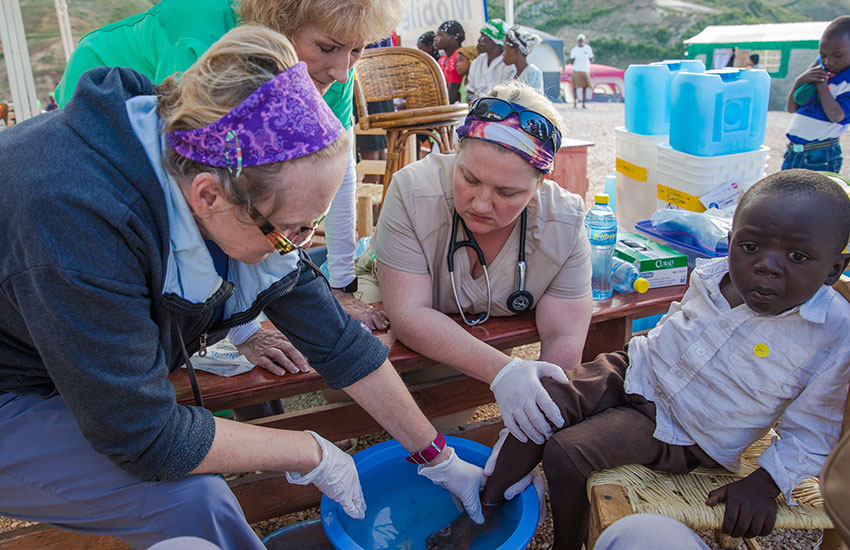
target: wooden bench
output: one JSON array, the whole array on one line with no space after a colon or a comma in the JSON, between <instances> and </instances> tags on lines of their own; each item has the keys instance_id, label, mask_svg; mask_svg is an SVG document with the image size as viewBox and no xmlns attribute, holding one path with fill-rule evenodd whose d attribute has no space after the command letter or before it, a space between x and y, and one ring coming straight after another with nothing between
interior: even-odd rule
<instances>
[{"instance_id":1,"label":"wooden bench","mask_svg":"<svg viewBox=\"0 0 850 550\"><path fill-rule=\"evenodd\" d=\"M320 376L314 372L277 376L257 367L250 372L227 378L198 371L198 380L206 407L213 412L306 393L327 388ZM590 360L599 353L621 349L631 336L632 320L665 312L673 301L681 299L685 286L652 289L645 294L615 294L612 300L595 304L582 359ZM261 521L318 505L321 495L313 486L298 486L287 483L283 473L260 473L247 475L228 482L250 523ZM381 427L354 402L341 402L251 421L258 425L296 430L311 429L333 441L380 431ZM436 417L495 401L487 384L464 376L410 387L411 394L427 417ZM86 548L125 549L125 545L112 538L71 534L44 525L0 535L0 550L14 549L19 550L50 548ZM477 338L500 349L506 349L539 341L533 312L510 317L493 317L483 325L464 328ZM409 372L434 364L397 341L391 330L373 333L390 348L389 359L399 372ZM496 419L463 428L456 434L490 445L496 441L502 423ZM185 370L181 369L169 375L180 404L193 404L192 392Z\"/></svg>"}]
</instances>

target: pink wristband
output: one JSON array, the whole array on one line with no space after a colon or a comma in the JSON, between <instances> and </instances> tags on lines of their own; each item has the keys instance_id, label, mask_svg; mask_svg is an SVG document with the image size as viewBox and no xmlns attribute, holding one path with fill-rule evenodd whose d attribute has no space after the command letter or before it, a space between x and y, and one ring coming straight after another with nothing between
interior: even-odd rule
<instances>
[{"instance_id":1,"label":"pink wristband","mask_svg":"<svg viewBox=\"0 0 850 550\"><path fill-rule=\"evenodd\" d=\"M427 464L436 458L446 446L446 442L444 436L438 431L435 439L430 444L420 451L412 454L405 459L409 462L419 464Z\"/></svg>"}]
</instances>

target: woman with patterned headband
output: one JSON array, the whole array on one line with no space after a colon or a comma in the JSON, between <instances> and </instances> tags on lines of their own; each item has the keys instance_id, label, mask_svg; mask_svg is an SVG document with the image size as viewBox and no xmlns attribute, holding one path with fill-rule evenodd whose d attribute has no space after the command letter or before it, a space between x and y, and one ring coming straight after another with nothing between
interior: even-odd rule
<instances>
[{"instance_id":1,"label":"woman with patterned headband","mask_svg":"<svg viewBox=\"0 0 850 550\"><path fill-rule=\"evenodd\" d=\"M515 79L528 85L544 95L544 85L542 72L535 64L527 62L527 57L540 43L541 39L537 34L523 30L515 26L506 32L503 58L507 69L504 76L505 80Z\"/></svg>"},{"instance_id":2,"label":"woman with patterned headband","mask_svg":"<svg viewBox=\"0 0 850 550\"><path fill-rule=\"evenodd\" d=\"M241 24L263 25L282 33L292 41L300 60L306 63L311 77L325 100L353 140L353 67L365 45L390 35L401 18L402 0L162 0L146 11L92 31L81 39L69 61L55 95L60 108L71 98L80 77L87 70L102 66L133 68L157 84L172 74L186 70L208 47L226 32ZM345 310L372 328L386 328L387 320L383 313L354 300L352 294L356 280L353 269L355 249L355 160L349 155L345 175L324 224L327 241L330 279L335 295ZM234 331L229 338L251 361L275 374L298 371L307 366L304 357L275 331L260 328L259 323L250 323ZM270 403L234 411L241 420L282 412L280 404Z\"/></svg>"},{"instance_id":3,"label":"woman with patterned headband","mask_svg":"<svg viewBox=\"0 0 850 550\"><path fill-rule=\"evenodd\" d=\"M565 377L560 367L579 364L591 314L589 245L583 226L584 207L582 199L548 180L564 126L552 103L525 85L514 82L495 87L489 96L477 100L463 125L458 128L459 153L448 155L433 154L396 172L386 197L370 249L355 262L364 302L382 301L397 337L409 347L445 366L432 371L433 376L450 377L455 369L490 384L506 425L518 439L542 442L550 431L546 416L556 424L562 422L542 387L540 377ZM489 315L505 316L533 309L542 345L540 362L513 358L470 335L446 314L460 314L467 324L483 323Z\"/></svg>"},{"instance_id":4,"label":"woman with patterned headband","mask_svg":"<svg viewBox=\"0 0 850 550\"><path fill-rule=\"evenodd\" d=\"M362 518L366 507L352 459L316 433L269 429L216 418L200 406L178 406L167 374L185 363L192 378L190 354L222 338L231 329L264 313L306 356L331 387L344 389L412 453L410 460L421 464L419 472L459 497L476 522L482 519L478 492L482 470L460 460L419 410L387 358L387 349L340 308L326 282L292 251L307 242L335 196L344 168L349 145L342 126L322 98L287 38L265 27L242 26L228 33L177 79L170 77L157 89L140 74L126 68L97 68L85 74L67 107L17 125L0 136L1 201L0 224L4 252L0 276L0 515L55 524L69 530L115 536L135 548L146 548L162 539L194 535L229 549L264 549L219 473L262 470L285 472L290 483L314 485L352 516ZM44 151L52 151L51 163L43 163Z\"/></svg>"}]
</instances>

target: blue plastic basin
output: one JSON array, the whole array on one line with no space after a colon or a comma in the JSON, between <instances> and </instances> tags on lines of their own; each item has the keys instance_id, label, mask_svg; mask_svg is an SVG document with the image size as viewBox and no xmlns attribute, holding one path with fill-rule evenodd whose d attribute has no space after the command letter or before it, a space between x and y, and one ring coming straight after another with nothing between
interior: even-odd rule
<instances>
[{"instance_id":1,"label":"blue plastic basin","mask_svg":"<svg viewBox=\"0 0 850 550\"><path fill-rule=\"evenodd\" d=\"M337 550L373 550L395 548L423 549L425 536L442 528L455 518L460 512L448 491L440 488L424 477L417 474L417 466L404 460L409 454L397 441L388 441L368 448L354 456L367 504L366 519L355 520L346 515L335 502L323 496L321 503L322 520L327 536ZM495 543L493 538L483 537L472 546L488 550L516 550L526 548L536 531L538 519L538 501L535 489L531 486L520 495L503 506L503 522L506 528ZM455 437L445 437L460 458L483 467L491 451L488 447L473 441Z\"/></svg>"}]
</instances>

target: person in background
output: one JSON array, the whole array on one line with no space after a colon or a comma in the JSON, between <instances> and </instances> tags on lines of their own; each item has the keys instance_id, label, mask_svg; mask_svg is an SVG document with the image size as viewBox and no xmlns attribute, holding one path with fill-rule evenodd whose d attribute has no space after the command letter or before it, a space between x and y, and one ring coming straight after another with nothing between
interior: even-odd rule
<instances>
[{"instance_id":1,"label":"person in background","mask_svg":"<svg viewBox=\"0 0 850 550\"><path fill-rule=\"evenodd\" d=\"M264 26L240 25L211 45L192 66L156 86L133 69L100 67L85 73L67 107L26 121L0 135L1 234L4 253L0 275L0 516L55 524L79 532L115 536L137 549L177 536L198 536L228 550L264 550L221 474L254 471L285 472L289 483L315 486L353 517L364 518L366 507L353 459L316 433L268 428L217 418L201 406L179 405L168 375L184 364L191 369L190 354L225 337L230 327L249 321L262 312L300 348L331 387L343 389L411 452L421 474L453 492L480 522L479 486L482 470L462 461L422 414L387 358L387 348L340 308L327 283L302 258L299 247L307 243L339 187L351 146L346 132L318 91L308 69L286 37Z\"/></svg>"},{"instance_id":2,"label":"person in background","mask_svg":"<svg viewBox=\"0 0 850 550\"><path fill-rule=\"evenodd\" d=\"M502 82L507 68L503 59L503 53L504 39L507 26L503 20L497 18L487 21L483 26L476 46L479 54L470 64L467 79L467 101L470 102L484 95L491 89Z\"/></svg>"},{"instance_id":3,"label":"person in background","mask_svg":"<svg viewBox=\"0 0 850 550\"><path fill-rule=\"evenodd\" d=\"M479 53L475 46L467 46L459 48L458 53L458 57L457 70L463 77L460 88L460 101L463 103L469 102L467 89L468 87L468 75L471 62L478 57Z\"/></svg>"},{"instance_id":4,"label":"person in background","mask_svg":"<svg viewBox=\"0 0 850 550\"><path fill-rule=\"evenodd\" d=\"M504 77L505 81L515 79L530 86L541 94L545 96L542 70L532 63L528 63L527 58L541 41L539 35L522 30L515 26L507 31L505 38L503 59L507 67Z\"/></svg>"},{"instance_id":5,"label":"person in background","mask_svg":"<svg viewBox=\"0 0 850 550\"><path fill-rule=\"evenodd\" d=\"M57 109L58 107L53 95L52 94L48 96L48 102L45 108L45 111L49 111Z\"/></svg>"},{"instance_id":6,"label":"person in background","mask_svg":"<svg viewBox=\"0 0 850 550\"><path fill-rule=\"evenodd\" d=\"M839 173L843 162L839 139L850 123L850 16L841 16L832 21L827 27L820 40L819 47L820 56L811 67L797 78L787 98L787 111L794 114L786 132L789 141L781 169L801 168Z\"/></svg>"},{"instance_id":7,"label":"person in background","mask_svg":"<svg viewBox=\"0 0 850 550\"><path fill-rule=\"evenodd\" d=\"M427 31L420 36L417 42L417 48L422 51L433 57L435 61L439 61L440 55L434 44L435 40L435 31Z\"/></svg>"},{"instance_id":8,"label":"person in background","mask_svg":"<svg viewBox=\"0 0 850 550\"><path fill-rule=\"evenodd\" d=\"M586 99L590 94L592 89L592 85L590 73L590 67L594 56L592 48L585 42L585 34L579 34L577 37L577 45L571 49L570 54L573 69L572 76L572 85L574 97L574 108L577 107L578 97L578 93L581 88L582 91L582 107L586 109Z\"/></svg>"},{"instance_id":9,"label":"person in background","mask_svg":"<svg viewBox=\"0 0 850 550\"><path fill-rule=\"evenodd\" d=\"M443 52L438 61L443 71L448 91L449 103L456 103L460 101L459 87L462 81L462 76L457 70L457 53L465 38L465 32L461 24L454 20L447 20L440 25L436 34L434 42L435 47Z\"/></svg>"},{"instance_id":10,"label":"person in background","mask_svg":"<svg viewBox=\"0 0 850 550\"><path fill-rule=\"evenodd\" d=\"M747 64L747 69L763 69L759 64L760 60L760 54L751 54L748 59Z\"/></svg>"}]
</instances>

